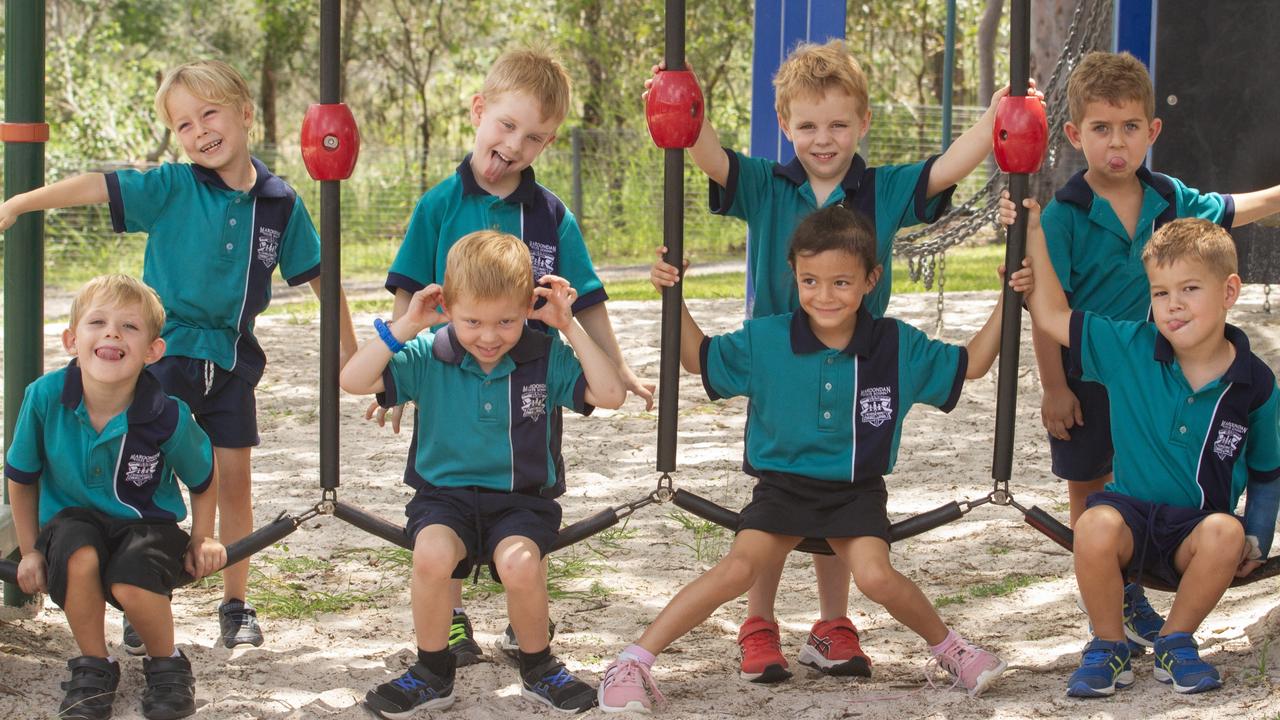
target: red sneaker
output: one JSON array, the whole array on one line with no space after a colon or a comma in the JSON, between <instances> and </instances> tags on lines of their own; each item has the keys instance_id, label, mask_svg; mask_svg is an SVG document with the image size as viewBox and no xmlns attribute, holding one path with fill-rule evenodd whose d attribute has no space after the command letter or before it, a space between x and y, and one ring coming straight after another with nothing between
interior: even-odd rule
<instances>
[{"instance_id":1,"label":"red sneaker","mask_svg":"<svg viewBox=\"0 0 1280 720\"><path fill-rule=\"evenodd\" d=\"M800 663L814 668L825 674L835 676L846 676L871 677L870 660L861 649L856 628L847 617L840 617L833 620L816 622L812 629L806 643L799 656Z\"/></svg>"},{"instance_id":2,"label":"red sneaker","mask_svg":"<svg viewBox=\"0 0 1280 720\"><path fill-rule=\"evenodd\" d=\"M789 664L781 652L779 629L776 623L769 622L757 615L747 619L740 628L738 640L741 653L740 677L751 682L764 683L775 683L791 678L791 673L786 669Z\"/></svg>"}]
</instances>

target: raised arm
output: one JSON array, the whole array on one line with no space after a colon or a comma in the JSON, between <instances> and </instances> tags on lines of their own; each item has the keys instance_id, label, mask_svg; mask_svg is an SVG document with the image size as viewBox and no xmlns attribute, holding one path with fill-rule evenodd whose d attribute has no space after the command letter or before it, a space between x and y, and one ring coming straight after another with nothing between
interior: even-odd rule
<instances>
[{"instance_id":1,"label":"raised arm","mask_svg":"<svg viewBox=\"0 0 1280 720\"><path fill-rule=\"evenodd\" d=\"M61 180L57 182L16 195L0 205L0 231L6 230L13 225L19 215L29 212L76 206L105 203L109 200L105 176L101 173L87 173Z\"/></svg>"},{"instance_id":2,"label":"raised arm","mask_svg":"<svg viewBox=\"0 0 1280 720\"><path fill-rule=\"evenodd\" d=\"M367 395L381 392L385 389L381 375L391 360L393 352L382 337L376 337L364 342L342 369L340 376L340 386L350 394ZM406 343L416 337L422 331L443 320L436 308L443 302L443 290L439 284L432 284L414 294L406 311L387 326L394 339L400 343Z\"/></svg>"},{"instance_id":3,"label":"raised arm","mask_svg":"<svg viewBox=\"0 0 1280 720\"><path fill-rule=\"evenodd\" d=\"M1280 185L1249 193L1232 194L1235 206L1235 212L1232 227L1240 227L1280 212Z\"/></svg>"},{"instance_id":4,"label":"raised arm","mask_svg":"<svg viewBox=\"0 0 1280 720\"><path fill-rule=\"evenodd\" d=\"M989 371L1000 351L1001 337L1001 319L1003 314L1004 292L1001 291L990 315L985 323L966 345L968 360L966 371L966 379L974 379L982 377ZM1013 274L1008 283L1018 293L1029 293L1033 286L1033 275L1028 263L1024 258L1024 268ZM1002 265L997 271L1003 281L1005 270Z\"/></svg>"},{"instance_id":5,"label":"raised arm","mask_svg":"<svg viewBox=\"0 0 1280 720\"><path fill-rule=\"evenodd\" d=\"M992 138L996 109L1000 100L1009 94L1011 88L1004 86L995 92L987 109L977 122L956 139L931 167L926 196L932 197L963 179L973 172L992 150ZM1043 103L1043 93L1037 90L1033 79L1027 93L1039 97Z\"/></svg>"},{"instance_id":6,"label":"raised arm","mask_svg":"<svg viewBox=\"0 0 1280 720\"><path fill-rule=\"evenodd\" d=\"M601 302L579 311L574 317L590 337L613 362L627 390L631 392L645 402L647 410L653 410L655 385L643 381L636 376L623 355L615 334L605 303Z\"/></svg>"},{"instance_id":7,"label":"raised arm","mask_svg":"<svg viewBox=\"0 0 1280 720\"><path fill-rule=\"evenodd\" d=\"M1067 348L1070 344L1070 325L1071 311L1064 292L1051 263L1040 218L1040 206L1034 199L1028 198L1023 202L1028 211L1026 254L1035 277L1035 289L1027 297L1026 302L1035 326L1040 328L1051 340ZM999 204L999 218L1004 225L1012 225L1016 216L1015 208L1006 191Z\"/></svg>"},{"instance_id":8,"label":"raised arm","mask_svg":"<svg viewBox=\"0 0 1280 720\"><path fill-rule=\"evenodd\" d=\"M357 342L352 319L344 289L340 284L339 289L339 313L340 367L344 366L355 353L357 348ZM322 279L318 277L308 282L317 298L321 298Z\"/></svg>"},{"instance_id":9,"label":"raised arm","mask_svg":"<svg viewBox=\"0 0 1280 720\"><path fill-rule=\"evenodd\" d=\"M711 124L709 117L704 114L703 124L695 144L689 150L690 156L698 167L713 181L722 186L728 181L729 162L720 143L717 132ZM665 69L665 60L652 67L653 76ZM641 96L646 98L654 80L652 77L645 81L645 93ZM686 62L686 66L691 72L693 67Z\"/></svg>"},{"instance_id":10,"label":"raised arm","mask_svg":"<svg viewBox=\"0 0 1280 720\"><path fill-rule=\"evenodd\" d=\"M540 309L530 311L530 317L543 322L561 332L578 357L587 385L585 396L586 402L594 406L615 409L621 406L625 399L627 391L614 360L601 348L574 318L571 307L578 294L565 279L552 275L544 275L538 282L542 284L534 290L535 297L546 298L546 302Z\"/></svg>"}]
</instances>

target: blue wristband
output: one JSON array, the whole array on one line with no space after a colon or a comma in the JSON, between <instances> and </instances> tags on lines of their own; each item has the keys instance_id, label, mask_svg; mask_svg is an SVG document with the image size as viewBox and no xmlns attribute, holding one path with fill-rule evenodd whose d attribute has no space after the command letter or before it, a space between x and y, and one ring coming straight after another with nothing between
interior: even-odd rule
<instances>
[{"instance_id":1,"label":"blue wristband","mask_svg":"<svg viewBox=\"0 0 1280 720\"><path fill-rule=\"evenodd\" d=\"M387 324L379 318L374 320L374 326L379 336L392 353L398 353L406 347L405 344L397 340Z\"/></svg>"}]
</instances>

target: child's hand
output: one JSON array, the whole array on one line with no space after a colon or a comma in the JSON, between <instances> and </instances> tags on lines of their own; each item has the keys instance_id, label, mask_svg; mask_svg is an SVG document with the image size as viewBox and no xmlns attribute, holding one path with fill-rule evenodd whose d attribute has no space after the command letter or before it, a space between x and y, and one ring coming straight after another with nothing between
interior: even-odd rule
<instances>
[{"instance_id":1,"label":"child's hand","mask_svg":"<svg viewBox=\"0 0 1280 720\"><path fill-rule=\"evenodd\" d=\"M1246 535L1241 559L1234 576L1242 578L1247 576L1263 564L1261 551L1256 537Z\"/></svg>"},{"instance_id":2,"label":"child's hand","mask_svg":"<svg viewBox=\"0 0 1280 720\"><path fill-rule=\"evenodd\" d=\"M653 286L660 292L665 288L674 286L681 279L682 273L663 259L668 249L664 246L656 249L657 259L651 269L650 279ZM689 264L687 257L684 261L684 271L688 272Z\"/></svg>"},{"instance_id":3,"label":"child's hand","mask_svg":"<svg viewBox=\"0 0 1280 720\"><path fill-rule=\"evenodd\" d=\"M572 306L578 296L577 292L563 277L547 274L539 280L540 286L534 288L534 302L538 298L544 298L547 302L538 309L530 309L529 319L538 320L558 330L564 330L573 320Z\"/></svg>"},{"instance_id":4,"label":"child's hand","mask_svg":"<svg viewBox=\"0 0 1280 720\"><path fill-rule=\"evenodd\" d=\"M1059 387L1048 387L1043 390L1041 412L1043 426L1052 437L1065 441L1070 440L1069 430L1074 427L1084 425L1081 407L1077 397L1067 386Z\"/></svg>"},{"instance_id":5,"label":"child's hand","mask_svg":"<svg viewBox=\"0 0 1280 720\"><path fill-rule=\"evenodd\" d=\"M1001 193L1001 198L998 202L998 221L1007 226L1013 225L1016 220L1016 208L1007 190ZM1023 204L1028 210L1028 228L1039 226L1040 221L1040 206L1034 198L1028 197L1023 200Z\"/></svg>"},{"instance_id":6,"label":"child's hand","mask_svg":"<svg viewBox=\"0 0 1280 720\"><path fill-rule=\"evenodd\" d=\"M420 330L445 322L447 318L437 309L444 304L443 288L438 284L433 283L418 291L412 297L404 316L416 327Z\"/></svg>"},{"instance_id":7,"label":"child's hand","mask_svg":"<svg viewBox=\"0 0 1280 720\"><path fill-rule=\"evenodd\" d=\"M189 543L184 562L184 570L195 579L199 579L220 570L226 565L227 555L225 547L218 541L208 537L193 537Z\"/></svg>"},{"instance_id":8,"label":"child's hand","mask_svg":"<svg viewBox=\"0 0 1280 720\"><path fill-rule=\"evenodd\" d=\"M395 406L394 408L383 408L376 399L369 404L364 414L364 419L371 421L376 422L379 427L385 427L387 417L389 414L392 427L393 433L398 434L400 430L401 419L404 408L403 404Z\"/></svg>"},{"instance_id":9,"label":"child's hand","mask_svg":"<svg viewBox=\"0 0 1280 720\"><path fill-rule=\"evenodd\" d=\"M624 363L620 371L620 375L627 390L645 402L645 411L650 411L654 408L655 399L656 383L640 379L629 366Z\"/></svg>"},{"instance_id":10,"label":"child's hand","mask_svg":"<svg viewBox=\"0 0 1280 720\"><path fill-rule=\"evenodd\" d=\"M1033 292L1034 286L1034 278L1030 258L1023 257L1023 267L1014 273L1008 280L1009 285L1014 291L1025 294ZM1003 282L1006 276L1006 268L1002 263L997 270L999 276Z\"/></svg>"},{"instance_id":11,"label":"child's hand","mask_svg":"<svg viewBox=\"0 0 1280 720\"><path fill-rule=\"evenodd\" d=\"M1011 91L1010 85L1005 85L996 91L993 95L989 106L987 112L994 117L994 113L1001 99L1009 95ZM1026 95L1038 98L1042 106L1046 106L1044 93L1037 89L1037 84L1034 78L1030 78Z\"/></svg>"},{"instance_id":12,"label":"child's hand","mask_svg":"<svg viewBox=\"0 0 1280 720\"><path fill-rule=\"evenodd\" d=\"M645 80L644 85L645 90L642 94L642 99L646 100L651 89L654 81L658 73L666 70L666 66L665 59L656 64L651 68L652 77ZM694 72L692 65L686 59L685 66L685 71ZM696 81L696 72L694 75Z\"/></svg>"},{"instance_id":13,"label":"child's hand","mask_svg":"<svg viewBox=\"0 0 1280 720\"><path fill-rule=\"evenodd\" d=\"M0 233L12 227L18 217L21 213L14 206L14 198L0 204Z\"/></svg>"},{"instance_id":14,"label":"child's hand","mask_svg":"<svg viewBox=\"0 0 1280 720\"><path fill-rule=\"evenodd\" d=\"M17 568L17 579L19 587L25 594L32 595L38 592L47 592L47 575L46 560L41 553L34 551L27 554L23 554Z\"/></svg>"}]
</instances>

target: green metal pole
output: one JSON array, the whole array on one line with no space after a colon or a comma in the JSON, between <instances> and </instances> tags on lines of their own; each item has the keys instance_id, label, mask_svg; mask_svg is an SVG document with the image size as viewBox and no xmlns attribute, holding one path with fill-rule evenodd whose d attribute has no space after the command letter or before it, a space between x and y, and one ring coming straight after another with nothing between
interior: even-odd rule
<instances>
[{"instance_id":1,"label":"green metal pole","mask_svg":"<svg viewBox=\"0 0 1280 720\"><path fill-rule=\"evenodd\" d=\"M942 118L942 141L941 146L944 153L952 142L953 88L953 81L955 58L956 0L947 0L947 16L945 32L945 43L943 77Z\"/></svg>"},{"instance_id":2,"label":"green metal pole","mask_svg":"<svg viewBox=\"0 0 1280 720\"><path fill-rule=\"evenodd\" d=\"M4 236L4 435L7 452L26 386L42 374L43 332L43 213L30 213L20 217ZM45 0L5 0L5 123L44 124L45 16ZM44 142L7 141L4 146L4 195L6 199L44 184ZM25 605L30 599L15 586L5 584L4 601L7 606ZM6 481L3 495L7 505L8 495Z\"/></svg>"}]
</instances>

